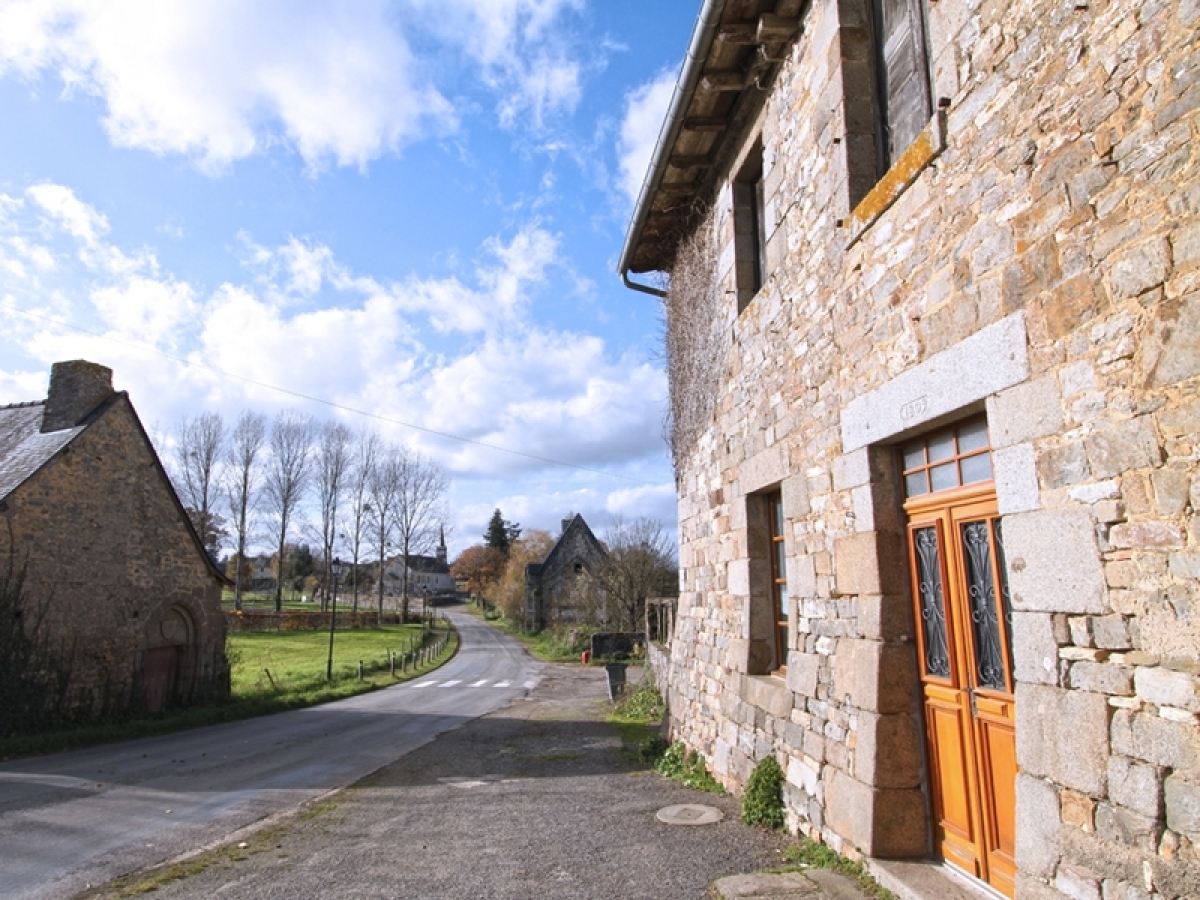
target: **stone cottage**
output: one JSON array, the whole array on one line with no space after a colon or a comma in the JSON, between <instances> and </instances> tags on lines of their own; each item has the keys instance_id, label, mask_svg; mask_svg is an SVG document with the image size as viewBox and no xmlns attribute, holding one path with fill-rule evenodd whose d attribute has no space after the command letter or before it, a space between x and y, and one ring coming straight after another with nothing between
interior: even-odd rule
<instances>
[{"instance_id":1,"label":"stone cottage","mask_svg":"<svg viewBox=\"0 0 1200 900\"><path fill-rule=\"evenodd\" d=\"M225 622L220 603L225 578L210 559L174 491L126 393L113 391L111 369L82 360L53 365L47 400L0 407L0 550L26 571L22 603L27 623L41 617L41 637L53 656L48 665L63 682L64 711L86 717L219 698L229 693L229 670L225 652Z\"/></svg>"},{"instance_id":2,"label":"stone cottage","mask_svg":"<svg viewBox=\"0 0 1200 900\"><path fill-rule=\"evenodd\" d=\"M562 520L562 532L543 561L527 565L525 573L526 630L539 631L546 626L562 622L582 622L588 618L594 595L583 582L608 555L580 514Z\"/></svg>"},{"instance_id":3,"label":"stone cottage","mask_svg":"<svg viewBox=\"0 0 1200 900\"><path fill-rule=\"evenodd\" d=\"M789 825L854 856L941 860L1009 897L1176 898L1200 896L1200 517L1200 5L1194 0L1011 0L707 0L703 3L618 265L628 285L664 299L680 530L681 593L667 654L656 658L675 736L702 754L724 784L737 790L767 754L784 766Z\"/></svg>"}]
</instances>

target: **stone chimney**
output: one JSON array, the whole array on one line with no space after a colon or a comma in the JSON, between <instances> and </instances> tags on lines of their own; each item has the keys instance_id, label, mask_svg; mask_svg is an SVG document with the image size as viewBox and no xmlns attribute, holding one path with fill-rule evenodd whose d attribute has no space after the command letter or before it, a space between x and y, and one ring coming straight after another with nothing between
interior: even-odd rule
<instances>
[{"instance_id":1,"label":"stone chimney","mask_svg":"<svg viewBox=\"0 0 1200 900\"><path fill-rule=\"evenodd\" d=\"M52 368L48 395L45 405L41 432L50 432L73 427L102 402L114 393L112 386L112 370L104 366L82 360L55 363Z\"/></svg>"},{"instance_id":2,"label":"stone chimney","mask_svg":"<svg viewBox=\"0 0 1200 900\"><path fill-rule=\"evenodd\" d=\"M561 519L561 524L562 532L565 533L565 532L575 517L575 513L571 513L565 518Z\"/></svg>"}]
</instances>

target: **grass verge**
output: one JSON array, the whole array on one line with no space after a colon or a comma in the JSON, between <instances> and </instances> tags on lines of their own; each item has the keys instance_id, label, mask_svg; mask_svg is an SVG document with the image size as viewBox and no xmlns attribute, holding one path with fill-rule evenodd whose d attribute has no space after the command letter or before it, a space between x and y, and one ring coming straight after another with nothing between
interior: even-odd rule
<instances>
[{"instance_id":1,"label":"grass verge","mask_svg":"<svg viewBox=\"0 0 1200 900\"><path fill-rule=\"evenodd\" d=\"M564 637L555 634L548 629L536 634L530 634L505 617L493 617L492 613L484 614L474 607L470 607L469 611L518 640L533 655L542 661L564 663L579 663L581 651Z\"/></svg>"},{"instance_id":2,"label":"grass verge","mask_svg":"<svg viewBox=\"0 0 1200 900\"><path fill-rule=\"evenodd\" d=\"M328 632L276 632L230 635L229 644L233 673L233 694L229 702L120 719L63 730L0 739L0 760L76 749L121 740L156 735L317 705L382 688L425 674L451 659L459 647L459 635L451 627L446 648L423 667L402 672L398 661L395 677L390 674L386 650L404 651L407 629L418 635L420 626L385 626L379 629L336 632L334 681L324 680L328 654ZM364 680L358 681L358 659L364 661ZM435 635L446 634L440 628Z\"/></svg>"}]
</instances>

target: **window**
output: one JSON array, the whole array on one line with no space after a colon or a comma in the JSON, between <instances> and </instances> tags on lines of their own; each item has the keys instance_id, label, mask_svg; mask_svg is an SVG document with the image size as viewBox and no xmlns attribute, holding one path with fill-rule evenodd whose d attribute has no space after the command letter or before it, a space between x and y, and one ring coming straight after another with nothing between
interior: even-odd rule
<instances>
[{"instance_id":1,"label":"window","mask_svg":"<svg viewBox=\"0 0 1200 900\"><path fill-rule=\"evenodd\" d=\"M873 9L873 42L876 85L878 176L882 176L912 143L929 122L932 112L922 0L871 0Z\"/></svg>"},{"instance_id":2,"label":"window","mask_svg":"<svg viewBox=\"0 0 1200 900\"><path fill-rule=\"evenodd\" d=\"M775 616L775 670L782 673L786 668L789 645L789 603L786 573L786 558L783 509L781 493L777 492L766 496L768 511L768 529L770 540L771 586L772 604Z\"/></svg>"},{"instance_id":3,"label":"window","mask_svg":"<svg viewBox=\"0 0 1200 900\"><path fill-rule=\"evenodd\" d=\"M762 144L760 138L751 149L732 186L734 229L735 277L739 313L744 310L763 285L766 272L766 239L764 213Z\"/></svg>"}]
</instances>

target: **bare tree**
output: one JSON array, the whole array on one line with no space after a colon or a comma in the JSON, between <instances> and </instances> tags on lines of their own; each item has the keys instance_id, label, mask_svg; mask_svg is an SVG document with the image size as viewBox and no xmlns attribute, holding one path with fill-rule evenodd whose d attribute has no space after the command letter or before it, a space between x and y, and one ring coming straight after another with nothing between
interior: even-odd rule
<instances>
[{"instance_id":1,"label":"bare tree","mask_svg":"<svg viewBox=\"0 0 1200 900\"><path fill-rule=\"evenodd\" d=\"M371 542L377 553L378 565L378 606L381 617L383 612L386 557L395 526L399 489L402 478L402 453L394 447L388 447L381 452L367 482L367 501L364 505L364 512L370 523Z\"/></svg>"},{"instance_id":2,"label":"bare tree","mask_svg":"<svg viewBox=\"0 0 1200 900\"><path fill-rule=\"evenodd\" d=\"M276 612L281 611L283 585L285 577L286 539L291 520L307 488L310 476L310 455L316 426L310 417L288 410L279 414L273 425L270 438L271 458L266 477L265 491L272 510L277 518L277 543L279 566L276 590Z\"/></svg>"},{"instance_id":3,"label":"bare tree","mask_svg":"<svg viewBox=\"0 0 1200 900\"><path fill-rule=\"evenodd\" d=\"M407 618L409 607L409 558L433 547L438 535L438 528L445 519L444 498L448 485L443 471L437 463L417 451L404 447L397 453L400 464L396 509L396 538L404 564L402 578L402 620Z\"/></svg>"},{"instance_id":4,"label":"bare tree","mask_svg":"<svg viewBox=\"0 0 1200 900\"><path fill-rule=\"evenodd\" d=\"M643 620L646 598L658 596L673 596L678 594L678 568L672 546L658 520L639 518L627 521L616 516L604 534L608 556L591 575L595 586L602 593L615 628L637 632Z\"/></svg>"},{"instance_id":5,"label":"bare tree","mask_svg":"<svg viewBox=\"0 0 1200 900\"><path fill-rule=\"evenodd\" d=\"M255 504L259 479L258 458L266 439L266 418L258 413L245 410L239 417L230 437L229 446L229 460L228 493L231 512L234 522L236 551L235 556L234 597L235 609L242 610L242 579L250 527L250 514Z\"/></svg>"},{"instance_id":6,"label":"bare tree","mask_svg":"<svg viewBox=\"0 0 1200 900\"><path fill-rule=\"evenodd\" d=\"M347 487L347 480L352 462L351 446L352 432L342 423L325 423L320 429L315 462L315 477L317 497L320 509L322 550L324 559L324 576L321 606L324 611L327 602L331 580L331 567L337 538L338 516L339 506Z\"/></svg>"},{"instance_id":7,"label":"bare tree","mask_svg":"<svg viewBox=\"0 0 1200 900\"><path fill-rule=\"evenodd\" d=\"M369 486L382 449L382 443L377 432L364 430L357 433L352 451L353 459L348 481L350 527L349 536L352 564L351 572L353 601L353 610L357 613L359 594L359 568L363 551L368 540L370 500Z\"/></svg>"},{"instance_id":8,"label":"bare tree","mask_svg":"<svg viewBox=\"0 0 1200 900\"><path fill-rule=\"evenodd\" d=\"M197 531L210 555L215 555L219 548L222 530L221 521L214 508L217 499L220 471L226 438L224 420L218 412L205 412L193 418L184 420L179 429L175 455L177 466L176 478L182 501Z\"/></svg>"}]
</instances>

